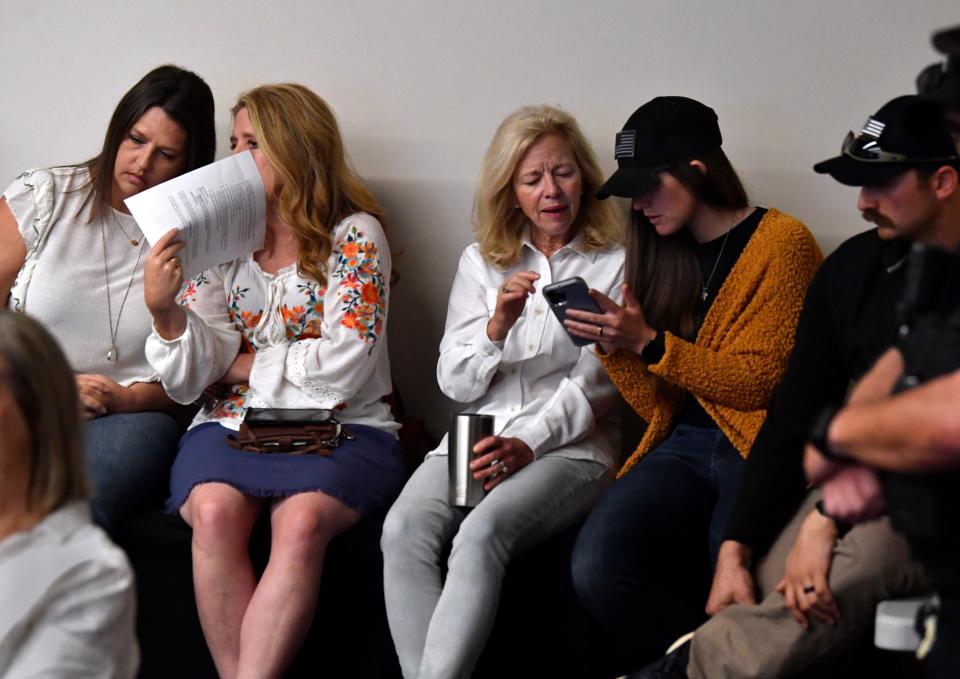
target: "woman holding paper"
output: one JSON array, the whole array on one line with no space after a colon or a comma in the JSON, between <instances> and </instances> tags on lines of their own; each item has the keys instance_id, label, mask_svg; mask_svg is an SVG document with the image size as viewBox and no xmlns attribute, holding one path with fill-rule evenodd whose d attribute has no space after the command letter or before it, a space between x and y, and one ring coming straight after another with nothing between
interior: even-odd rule
<instances>
[{"instance_id":1,"label":"woman holding paper","mask_svg":"<svg viewBox=\"0 0 960 679\"><path fill-rule=\"evenodd\" d=\"M123 200L163 181L211 162L215 151L214 104L210 88L196 74L168 64L152 70L125 94L112 115L101 151L86 163L25 172L7 188L0 202L0 292L8 307L34 316L61 342L76 376L76 384L88 423L87 459L93 487L92 512L96 522L109 530L135 505L160 498L182 429L171 413L175 404L168 398L143 353L152 318L142 302L144 261L148 246L136 222L128 213Z\"/></svg>"},{"instance_id":2,"label":"woman holding paper","mask_svg":"<svg viewBox=\"0 0 960 679\"><path fill-rule=\"evenodd\" d=\"M177 253L184 247L173 230L159 240L147 256L145 296L154 318L154 331L147 343L147 356L172 398L185 403L195 400L211 382L229 385L229 395L200 412L182 441L172 473L168 511L177 511L193 528L194 581L202 627L220 676L280 676L292 660L312 621L327 543L366 514L383 511L399 492L405 472L395 433L398 428L382 398L392 390L385 332L391 261L379 206L348 162L333 112L320 97L299 84L261 86L242 95L234 108L231 145L235 153L253 153L265 186L267 236L263 248L190 279L185 287ZM232 448L228 442L250 408L272 408L282 418L286 409L331 409L350 434L323 454L265 454ZM269 512L272 540L269 562L258 583L246 546L256 519Z\"/></svg>"}]
</instances>

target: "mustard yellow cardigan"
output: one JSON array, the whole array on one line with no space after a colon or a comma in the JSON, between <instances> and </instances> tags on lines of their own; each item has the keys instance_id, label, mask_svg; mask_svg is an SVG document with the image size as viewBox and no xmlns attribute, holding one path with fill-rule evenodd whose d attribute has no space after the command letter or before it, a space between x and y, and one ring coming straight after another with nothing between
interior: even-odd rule
<instances>
[{"instance_id":1,"label":"mustard yellow cardigan","mask_svg":"<svg viewBox=\"0 0 960 679\"><path fill-rule=\"evenodd\" d=\"M783 372L794 341L795 331L807 287L823 257L814 237L798 219L769 208L718 293L693 343L665 332L665 352L659 363L648 365L634 352L620 350L601 358L610 377L628 403L649 424L643 437L618 474L623 475L647 453L666 438L680 403L667 403L654 398L651 373L685 390L695 397L743 457L747 456L764 419L768 400Z\"/></svg>"}]
</instances>

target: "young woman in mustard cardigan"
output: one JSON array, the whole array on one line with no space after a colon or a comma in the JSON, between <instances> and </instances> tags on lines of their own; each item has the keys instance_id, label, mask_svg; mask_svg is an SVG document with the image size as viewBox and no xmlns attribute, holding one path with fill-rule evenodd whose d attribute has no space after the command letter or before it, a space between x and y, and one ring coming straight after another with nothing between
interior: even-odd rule
<instances>
[{"instance_id":1,"label":"young woman in mustard cardigan","mask_svg":"<svg viewBox=\"0 0 960 679\"><path fill-rule=\"evenodd\" d=\"M597 195L632 198L633 227L630 232L622 306L595 292L604 314L568 311L566 325L574 334L595 340L611 380L647 426L640 443L621 469L617 482L592 512L580 535L573 556L573 581L583 602L620 642L622 669L642 666L665 651L667 643L701 623L715 558L747 454L764 419L767 402L786 364L806 288L822 258L814 238L799 220L776 210L750 206L743 186L722 150L716 114L708 106L684 97L658 97L636 110L617 137L616 152L619 168Z\"/></svg>"}]
</instances>

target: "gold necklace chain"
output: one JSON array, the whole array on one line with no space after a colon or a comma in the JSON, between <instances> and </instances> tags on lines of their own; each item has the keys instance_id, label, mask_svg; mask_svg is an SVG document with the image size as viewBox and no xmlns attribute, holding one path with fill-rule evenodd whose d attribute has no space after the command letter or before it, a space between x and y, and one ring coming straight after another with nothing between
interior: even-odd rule
<instances>
[{"instance_id":1,"label":"gold necklace chain","mask_svg":"<svg viewBox=\"0 0 960 679\"><path fill-rule=\"evenodd\" d=\"M108 317L111 345L106 355L107 362L114 362L118 360L118 351L116 342L123 310L146 243L144 238L139 239L140 249L132 272L124 293L118 313L117 323L115 328L112 318L112 310L108 272L107 255L107 249L104 222L101 218L100 222L103 253L104 271L108 312Z\"/></svg>"},{"instance_id":2,"label":"gold necklace chain","mask_svg":"<svg viewBox=\"0 0 960 679\"><path fill-rule=\"evenodd\" d=\"M121 231L126 239L130 242L131 246L135 247L141 244L145 236L142 233L139 239L134 239L130 237L130 236L123 227L115 211L112 212L113 218L117 226Z\"/></svg>"}]
</instances>

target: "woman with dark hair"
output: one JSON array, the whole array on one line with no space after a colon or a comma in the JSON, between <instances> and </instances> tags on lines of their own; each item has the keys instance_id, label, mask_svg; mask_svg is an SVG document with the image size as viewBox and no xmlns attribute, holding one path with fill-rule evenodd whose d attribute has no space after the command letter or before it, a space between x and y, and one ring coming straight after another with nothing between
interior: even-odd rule
<instances>
[{"instance_id":1,"label":"woman with dark hair","mask_svg":"<svg viewBox=\"0 0 960 679\"><path fill-rule=\"evenodd\" d=\"M215 152L214 101L208 85L196 74L168 64L152 70L124 95L113 114L100 153L85 163L25 172L7 188L0 202L0 295L11 309L25 312L41 321L61 342L76 376L76 383L89 425L87 455L93 486L92 509L95 521L109 530L136 504L160 498L182 429L171 413L174 407L143 354L152 319L143 302L143 262L148 247L145 238L124 205L124 199L171 178L211 162Z\"/></svg>"},{"instance_id":2,"label":"woman with dark hair","mask_svg":"<svg viewBox=\"0 0 960 679\"><path fill-rule=\"evenodd\" d=\"M235 153L252 153L266 188L266 241L262 249L204 272L183 285L175 229L157 241L146 259L146 302L154 317L154 331L146 342L147 355L173 399L192 403L213 381L229 386L229 395L199 413L181 441L172 471L167 511L178 512L193 529L193 578L201 626L220 677L278 677L290 665L314 618L327 544L366 515L384 512L399 492L404 476L403 457L395 433L399 428L383 398L392 391L386 332L392 260L379 205L350 164L333 110L318 95L300 84L263 85L241 95L233 110L231 146ZM231 447L227 439L241 427L249 408L331 410L346 431L336 446L319 454L269 454ZM266 513L271 525L270 561L258 579L247 546L256 520Z\"/></svg>"},{"instance_id":3,"label":"woman with dark hair","mask_svg":"<svg viewBox=\"0 0 960 679\"><path fill-rule=\"evenodd\" d=\"M136 676L138 653L135 632L135 599L133 574L125 556L90 519L82 447L82 418L71 369L56 342L40 324L23 314L0 310L0 677L81 676L126 679Z\"/></svg>"},{"instance_id":4,"label":"woman with dark hair","mask_svg":"<svg viewBox=\"0 0 960 679\"><path fill-rule=\"evenodd\" d=\"M616 195L632 199L633 226L629 235L623 305L594 292L603 314L568 310L567 328L581 337L598 338L608 375L647 426L639 445L620 471L618 480L592 513L578 538L572 564L575 585L584 604L621 639L630 643L624 669L641 666L663 652L668 642L700 623L721 537L747 454L765 416L767 402L784 369L807 286L822 258L813 236L799 221L777 210L750 206L743 186L722 150L716 114L703 104L684 97L659 97L638 108L617 136L616 152L619 168L599 192L600 198Z\"/></svg>"}]
</instances>

